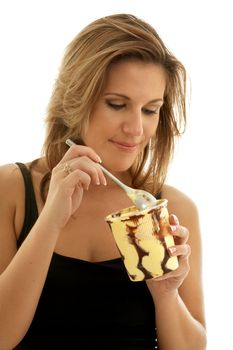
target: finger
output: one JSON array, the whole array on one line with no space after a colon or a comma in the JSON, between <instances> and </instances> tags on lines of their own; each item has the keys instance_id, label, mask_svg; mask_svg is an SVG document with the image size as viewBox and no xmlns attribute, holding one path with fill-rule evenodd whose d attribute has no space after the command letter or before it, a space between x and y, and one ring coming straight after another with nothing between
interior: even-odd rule
<instances>
[{"instance_id":1,"label":"finger","mask_svg":"<svg viewBox=\"0 0 233 350\"><path fill-rule=\"evenodd\" d=\"M179 268L179 266L176 270L167 272L164 274L163 275L154 277L147 280L147 283L153 283L155 281L157 282L162 281L168 279L172 277L176 277L177 275L177 271ZM179 276L179 273L178 274Z\"/></svg>"},{"instance_id":2,"label":"finger","mask_svg":"<svg viewBox=\"0 0 233 350\"><path fill-rule=\"evenodd\" d=\"M104 175L101 169L99 168L97 163L92 161L91 159L85 156L83 156L71 161L70 162L70 167L72 170L79 169L87 173L88 173L91 178L91 181L95 184L99 185L101 184L106 185L106 180Z\"/></svg>"},{"instance_id":3,"label":"finger","mask_svg":"<svg viewBox=\"0 0 233 350\"><path fill-rule=\"evenodd\" d=\"M183 280L188 273L189 273L190 269L188 262L186 264L182 264L180 263L178 268L176 270L168 272L161 276L150 279L153 281L161 281L172 278L182 279ZM180 282L182 282L181 280ZM186 260L187 262L187 259Z\"/></svg>"},{"instance_id":4,"label":"finger","mask_svg":"<svg viewBox=\"0 0 233 350\"><path fill-rule=\"evenodd\" d=\"M168 248L168 249L170 256L180 256L189 257L189 256L191 253L191 247L187 244L183 244L181 245L176 245Z\"/></svg>"},{"instance_id":5,"label":"finger","mask_svg":"<svg viewBox=\"0 0 233 350\"><path fill-rule=\"evenodd\" d=\"M60 163L62 163L75 158L82 156L86 156L93 160L95 162L100 163L101 161L101 159L95 151L91 148L86 146L78 145L72 145L65 154L62 159Z\"/></svg>"},{"instance_id":6,"label":"finger","mask_svg":"<svg viewBox=\"0 0 233 350\"><path fill-rule=\"evenodd\" d=\"M97 169L100 181L100 183L106 186L107 184L106 177L102 170L99 166L99 165L95 163L95 165Z\"/></svg>"},{"instance_id":7,"label":"finger","mask_svg":"<svg viewBox=\"0 0 233 350\"><path fill-rule=\"evenodd\" d=\"M178 217L174 214L170 214L169 218L170 224L175 225L179 225L179 221Z\"/></svg>"},{"instance_id":8,"label":"finger","mask_svg":"<svg viewBox=\"0 0 233 350\"><path fill-rule=\"evenodd\" d=\"M178 217L174 214L170 214L169 216L170 230L172 234L176 232L178 228L179 224L179 222Z\"/></svg>"},{"instance_id":9,"label":"finger","mask_svg":"<svg viewBox=\"0 0 233 350\"><path fill-rule=\"evenodd\" d=\"M181 278L183 279L188 273L190 269L188 257L186 255L185 258L183 258L179 257L179 266L174 270L166 273L161 276L150 279L147 281L152 281L153 284L153 281L161 281L172 278L176 278L180 279Z\"/></svg>"},{"instance_id":10,"label":"finger","mask_svg":"<svg viewBox=\"0 0 233 350\"><path fill-rule=\"evenodd\" d=\"M187 242L189 235L189 231L186 227L179 225L170 225L170 231L171 233L174 237L176 239L178 238L180 243L184 244L185 243Z\"/></svg>"},{"instance_id":11,"label":"finger","mask_svg":"<svg viewBox=\"0 0 233 350\"><path fill-rule=\"evenodd\" d=\"M79 169L77 169L71 172L71 173L64 178L64 183L68 185L72 191L76 186L80 187L80 186L84 188L87 191L91 182L91 176Z\"/></svg>"}]
</instances>

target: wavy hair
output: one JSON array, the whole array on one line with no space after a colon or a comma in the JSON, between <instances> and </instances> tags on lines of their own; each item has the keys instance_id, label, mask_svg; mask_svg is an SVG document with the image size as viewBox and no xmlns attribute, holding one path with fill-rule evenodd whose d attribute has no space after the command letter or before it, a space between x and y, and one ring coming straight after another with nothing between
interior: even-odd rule
<instances>
[{"instance_id":1,"label":"wavy hair","mask_svg":"<svg viewBox=\"0 0 233 350\"><path fill-rule=\"evenodd\" d=\"M70 138L78 144L82 144L82 136L88 126L88 121L94 105L102 92L107 72L111 64L123 60L136 59L148 62L153 62L162 66L166 74L166 87L164 97L164 103L160 111L159 125L150 143L137 158L131 169L133 186L146 189L154 193L159 193L166 178L168 167L174 153L175 137L181 135L185 128L186 120L186 71L183 65L167 48L153 27L144 21L130 14L114 14L96 20L85 27L72 41L67 47L64 55L47 110L46 121L47 131L43 148L44 153L49 171L44 177L41 184L42 197L46 198L46 190L53 167L59 162L67 150L66 139Z\"/></svg>"}]
</instances>

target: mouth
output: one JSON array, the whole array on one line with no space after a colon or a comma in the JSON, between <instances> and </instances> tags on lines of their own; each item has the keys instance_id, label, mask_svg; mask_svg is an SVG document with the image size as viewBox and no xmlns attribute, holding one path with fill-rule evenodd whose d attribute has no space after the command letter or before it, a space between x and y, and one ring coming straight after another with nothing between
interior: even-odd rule
<instances>
[{"instance_id":1,"label":"mouth","mask_svg":"<svg viewBox=\"0 0 233 350\"><path fill-rule=\"evenodd\" d=\"M110 140L109 140L113 145L119 149L124 151L133 152L139 147L139 143L131 143L121 142Z\"/></svg>"}]
</instances>

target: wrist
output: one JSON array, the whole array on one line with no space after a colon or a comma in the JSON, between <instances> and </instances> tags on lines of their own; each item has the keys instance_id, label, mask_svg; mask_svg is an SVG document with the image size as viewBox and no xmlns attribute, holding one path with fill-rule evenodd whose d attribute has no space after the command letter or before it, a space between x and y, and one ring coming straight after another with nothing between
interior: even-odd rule
<instances>
[{"instance_id":1,"label":"wrist","mask_svg":"<svg viewBox=\"0 0 233 350\"><path fill-rule=\"evenodd\" d=\"M171 303L176 302L179 296L179 294L177 289L169 291L171 290L161 292L153 293L152 295L155 305L163 305L163 304L167 305Z\"/></svg>"},{"instance_id":2,"label":"wrist","mask_svg":"<svg viewBox=\"0 0 233 350\"><path fill-rule=\"evenodd\" d=\"M51 219L44 210L42 210L37 221L37 226L44 231L45 231L51 235L59 236L60 230L56 223L56 221L51 220Z\"/></svg>"}]
</instances>

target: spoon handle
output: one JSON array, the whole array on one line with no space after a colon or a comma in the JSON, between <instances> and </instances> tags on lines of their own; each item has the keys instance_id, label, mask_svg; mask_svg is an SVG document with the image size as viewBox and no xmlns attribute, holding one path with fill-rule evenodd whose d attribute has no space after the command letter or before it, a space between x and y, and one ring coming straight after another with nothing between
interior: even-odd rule
<instances>
[{"instance_id":1,"label":"spoon handle","mask_svg":"<svg viewBox=\"0 0 233 350\"><path fill-rule=\"evenodd\" d=\"M108 176L116 183L125 191L128 193L129 193L131 189L126 185L123 183L111 173L100 164L98 162L98 165L104 173Z\"/></svg>"}]
</instances>

